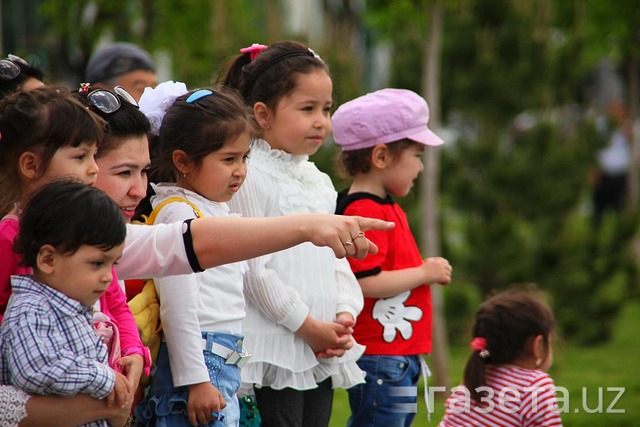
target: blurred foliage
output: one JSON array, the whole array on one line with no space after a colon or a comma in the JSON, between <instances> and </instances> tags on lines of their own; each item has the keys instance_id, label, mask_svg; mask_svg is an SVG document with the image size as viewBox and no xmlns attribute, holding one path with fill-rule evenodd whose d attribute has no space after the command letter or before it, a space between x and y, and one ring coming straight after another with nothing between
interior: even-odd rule
<instances>
[{"instance_id":1,"label":"blurred foliage","mask_svg":"<svg viewBox=\"0 0 640 427\"><path fill-rule=\"evenodd\" d=\"M526 132L503 136L499 142L491 140L460 141L444 152L441 169L456 172L442 174L445 236L449 228L455 229L454 239L445 240L444 248L455 267L456 281L475 284L484 295L513 283L534 283L551 295L562 334L579 342L593 344L607 339L620 308L631 295L638 276L637 268L630 247L637 230L637 214L609 215L601 228L594 229L585 201L591 191L585 178L593 162L593 150L602 143L588 123L579 123L575 134L563 134L551 123L541 123ZM456 215L446 215L451 208Z\"/></svg>"}]
</instances>

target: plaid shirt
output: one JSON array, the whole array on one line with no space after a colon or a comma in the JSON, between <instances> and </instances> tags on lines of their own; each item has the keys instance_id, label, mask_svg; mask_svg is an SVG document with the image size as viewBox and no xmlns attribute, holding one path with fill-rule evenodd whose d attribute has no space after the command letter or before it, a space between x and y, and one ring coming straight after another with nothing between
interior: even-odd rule
<instances>
[{"instance_id":1,"label":"plaid shirt","mask_svg":"<svg viewBox=\"0 0 640 427\"><path fill-rule=\"evenodd\" d=\"M42 395L54 394L68 397L80 393L99 399L105 398L115 386L115 374L107 365L107 349L94 331L92 321L93 309L82 304L49 287L34 281L30 276L12 276L12 286L13 290L3 322L0 328L0 380L2 384L12 384L26 392ZM108 426L107 421L86 424L96 426Z\"/></svg>"}]
</instances>

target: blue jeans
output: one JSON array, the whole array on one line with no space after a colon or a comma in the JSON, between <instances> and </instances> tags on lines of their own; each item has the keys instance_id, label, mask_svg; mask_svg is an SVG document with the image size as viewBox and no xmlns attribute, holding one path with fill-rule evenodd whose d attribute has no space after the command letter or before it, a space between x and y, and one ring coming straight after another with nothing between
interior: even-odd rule
<instances>
[{"instance_id":1,"label":"blue jeans","mask_svg":"<svg viewBox=\"0 0 640 427\"><path fill-rule=\"evenodd\" d=\"M350 407L352 414L347 423L347 427L407 427L411 425L417 410L417 388L421 370L420 356L381 356L363 355L357 362L358 366L366 373L365 384L361 384L348 389Z\"/></svg>"},{"instance_id":2,"label":"blue jeans","mask_svg":"<svg viewBox=\"0 0 640 427\"><path fill-rule=\"evenodd\" d=\"M149 394L142 402L137 405L134 412L138 425L162 427L191 427L187 414L188 394L188 386L173 387L173 382L166 343L162 343L158 355L156 372L152 378ZM236 394L240 385L240 371L237 366L225 364L225 359L207 351L203 351L204 360L209 372L210 381L218 389L228 405L221 411L219 420L205 424L209 427L238 427L240 414L239 403ZM203 337L232 349L242 350L237 347L237 342L243 338L236 335L221 333L203 333Z\"/></svg>"}]
</instances>

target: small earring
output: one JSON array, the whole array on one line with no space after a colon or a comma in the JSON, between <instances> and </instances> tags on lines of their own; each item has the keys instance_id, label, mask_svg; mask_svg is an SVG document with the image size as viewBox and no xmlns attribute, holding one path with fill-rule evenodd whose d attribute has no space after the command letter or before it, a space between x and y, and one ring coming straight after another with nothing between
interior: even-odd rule
<instances>
[{"instance_id":1,"label":"small earring","mask_svg":"<svg viewBox=\"0 0 640 427\"><path fill-rule=\"evenodd\" d=\"M541 363L542 365L542 360L541 358L537 358L535 362L535 364L536 368L540 367Z\"/></svg>"}]
</instances>

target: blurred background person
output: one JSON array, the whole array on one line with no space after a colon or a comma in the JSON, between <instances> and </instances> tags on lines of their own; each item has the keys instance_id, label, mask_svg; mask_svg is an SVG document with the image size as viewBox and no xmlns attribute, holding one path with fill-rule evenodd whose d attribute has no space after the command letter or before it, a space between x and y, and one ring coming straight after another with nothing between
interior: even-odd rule
<instances>
[{"instance_id":1,"label":"blurred background person","mask_svg":"<svg viewBox=\"0 0 640 427\"><path fill-rule=\"evenodd\" d=\"M155 87L158 82L155 63L148 52L135 44L124 42L116 42L99 46L90 57L87 64L85 75L85 81L111 90L116 86L121 86L138 101L146 87Z\"/></svg>"},{"instance_id":2,"label":"blurred background person","mask_svg":"<svg viewBox=\"0 0 640 427\"><path fill-rule=\"evenodd\" d=\"M611 104L608 108L604 123L598 125L607 137L606 146L597 152L597 168L591 173L590 181L593 186L593 222L595 227L599 226L606 211L620 212L624 207L626 198L628 174L630 165L630 153L631 125L623 102L619 101Z\"/></svg>"}]
</instances>

